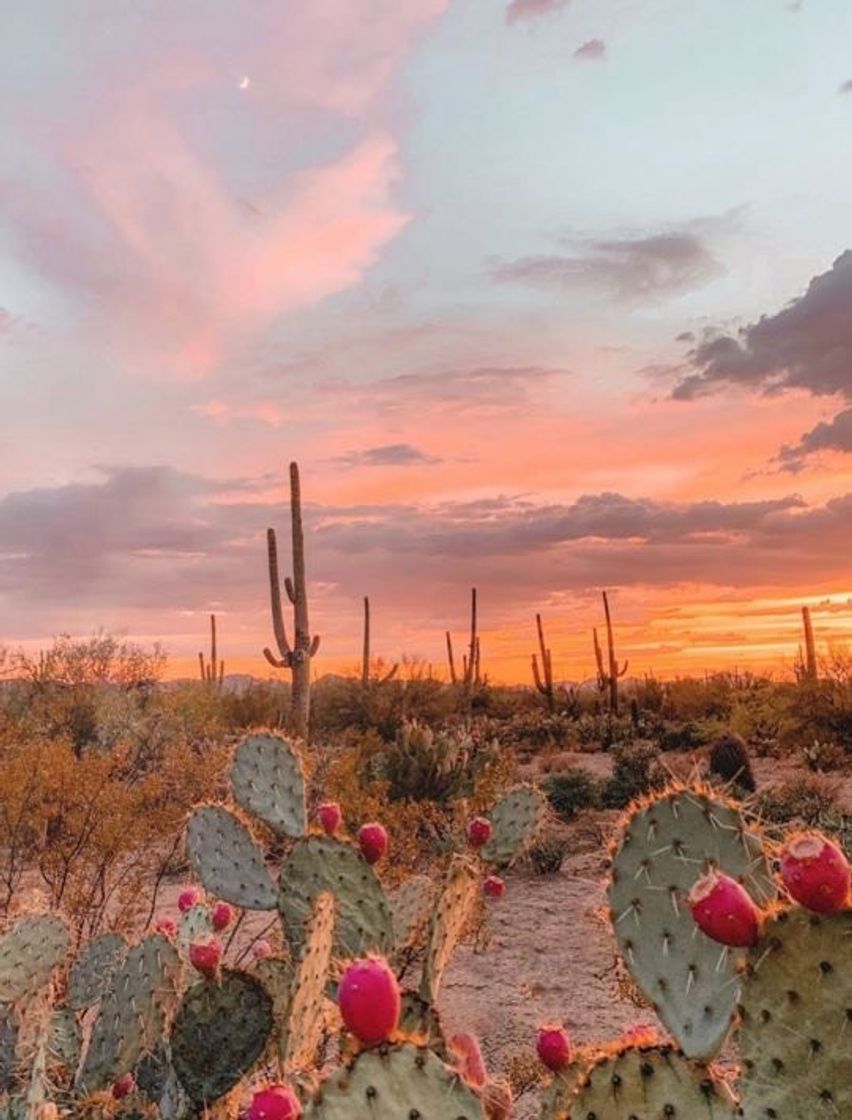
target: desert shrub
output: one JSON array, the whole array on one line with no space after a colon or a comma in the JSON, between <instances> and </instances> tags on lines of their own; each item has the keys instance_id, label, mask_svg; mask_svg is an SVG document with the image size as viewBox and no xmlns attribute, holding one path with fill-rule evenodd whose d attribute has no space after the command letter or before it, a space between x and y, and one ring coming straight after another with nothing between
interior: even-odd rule
<instances>
[{"instance_id":1,"label":"desert shrub","mask_svg":"<svg viewBox=\"0 0 852 1120\"><path fill-rule=\"evenodd\" d=\"M626 807L634 799L664 785L666 781L666 775L659 763L659 755L653 743L640 742L633 744L620 745L614 749L613 776L605 783L600 801L605 808L620 809Z\"/></svg>"},{"instance_id":2,"label":"desert shrub","mask_svg":"<svg viewBox=\"0 0 852 1120\"><path fill-rule=\"evenodd\" d=\"M810 771L822 773L843 769L847 759L846 753L840 745L834 742L814 740L811 744L802 747L802 755L805 763Z\"/></svg>"},{"instance_id":3,"label":"desert shrub","mask_svg":"<svg viewBox=\"0 0 852 1120\"><path fill-rule=\"evenodd\" d=\"M839 793L839 783L819 774L800 774L762 792L755 803L755 810L765 819L773 823L784 824L796 820L811 825L819 823L823 817L836 812Z\"/></svg>"},{"instance_id":4,"label":"desert shrub","mask_svg":"<svg viewBox=\"0 0 852 1120\"><path fill-rule=\"evenodd\" d=\"M803 742L819 741L836 743L848 753L852 753L852 655L840 648L834 648L820 662L820 677L816 680L805 680L787 687L783 695L784 727L783 732L785 744L794 746Z\"/></svg>"},{"instance_id":5,"label":"desert shrub","mask_svg":"<svg viewBox=\"0 0 852 1120\"><path fill-rule=\"evenodd\" d=\"M544 876L558 873L569 850L569 843L565 838L554 835L550 835L541 838L530 847L528 854L530 862L535 872L539 875Z\"/></svg>"},{"instance_id":6,"label":"desert shrub","mask_svg":"<svg viewBox=\"0 0 852 1120\"><path fill-rule=\"evenodd\" d=\"M484 743L479 736L460 729L436 731L417 721L405 721L398 729L394 742L374 756L373 776L387 783L387 794L390 801L411 800L430 801L444 805L471 794L476 778L500 755L497 742Z\"/></svg>"},{"instance_id":7,"label":"desert shrub","mask_svg":"<svg viewBox=\"0 0 852 1120\"><path fill-rule=\"evenodd\" d=\"M754 793L756 784L749 757L747 743L737 734L728 734L720 737L712 744L709 759L709 769L711 776L717 777L726 784L730 784L734 790L740 793Z\"/></svg>"},{"instance_id":8,"label":"desert shrub","mask_svg":"<svg viewBox=\"0 0 852 1120\"><path fill-rule=\"evenodd\" d=\"M699 721L689 720L682 723L677 723L666 720L659 723L653 736L661 751L682 751L696 749L706 744L709 738L713 737L713 730L708 730L706 724Z\"/></svg>"},{"instance_id":9,"label":"desert shrub","mask_svg":"<svg viewBox=\"0 0 852 1120\"><path fill-rule=\"evenodd\" d=\"M601 799L601 783L589 772L580 768L573 768L547 777L541 785L555 813L564 821L571 821L579 810L598 807Z\"/></svg>"}]
</instances>

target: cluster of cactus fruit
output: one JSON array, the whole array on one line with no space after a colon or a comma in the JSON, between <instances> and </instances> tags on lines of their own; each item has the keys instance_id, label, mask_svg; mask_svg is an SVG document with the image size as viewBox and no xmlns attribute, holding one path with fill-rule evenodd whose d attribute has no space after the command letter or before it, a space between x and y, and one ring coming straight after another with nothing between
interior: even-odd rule
<instances>
[{"instance_id":1,"label":"cluster of cactus fruit","mask_svg":"<svg viewBox=\"0 0 852 1120\"><path fill-rule=\"evenodd\" d=\"M166 1120L244 1116L254 1120L507 1120L513 1105L508 1085L488 1074L475 1036L445 1034L437 1007L441 984L481 893L499 898L506 888L495 872L511 864L532 840L543 819L544 800L533 787L519 786L467 826L467 852L454 855L439 888L419 875L387 895L374 868L387 853L387 833L371 821L348 840L338 805L326 802L309 822L302 763L293 745L270 732L251 734L236 750L231 775L235 806L203 805L193 811L187 827L187 855L205 890L189 887L178 898L179 920L164 919L134 946L115 933L94 938L68 966L69 932L55 915L20 917L0 940L0 1120L50 1120L62 1116L159 1116ZM798 834L772 846L735 804L702 787L672 787L631 807L613 852L608 895L614 935L626 965L668 1034L636 1030L608 1045L575 1048L559 1023L540 1028L537 1049L549 1074L540 1099L541 1120L795 1120L852 1117L852 905L849 861L837 846L819 834ZM226 966L221 936L235 925L235 909L276 911L284 950L256 940L249 968ZM252 818L273 834L284 851L277 884L252 832ZM415 944L421 947L422 971L418 988L402 990L399 978ZM723 1077L715 1062L722 1050L739 1071ZM330 1038L338 1040L329 1070L319 1055Z\"/></svg>"},{"instance_id":2,"label":"cluster of cactus fruit","mask_svg":"<svg viewBox=\"0 0 852 1120\"><path fill-rule=\"evenodd\" d=\"M469 823L466 851L453 856L441 886L420 875L387 894L375 869L389 846L386 832L377 821L363 825L352 840L343 835L340 807L326 802L309 822L302 762L294 745L273 733L257 731L237 746L230 775L234 805L202 805L193 810L187 826L187 856L204 889L189 886L179 896L177 920L163 918L134 946L113 932L97 937L69 962L69 932L58 916L34 915L19 919L0 939L0 1120L46 1120L67 1116L159 1116L166 1120L237 1115L242 1100L249 1120L326 1120L461 1117L495 1116L493 1100L509 1108L506 1091L483 1075L474 1086L458 1075L459 1062L475 1068L470 1046L458 1057L443 1033L435 1004L449 962L477 909L479 894L502 895L504 883L493 872L508 866L533 839L546 812L543 795L529 785L510 790L486 817ZM223 938L238 911L277 911L284 949L276 953L267 940L255 941L248 968L227 966ZM277 884L252 830L256 822L284 848ZM419 988L401 992L397 978L416 944L423 962ZM341 1021L348 1030L338 1038L336 1072L322 1077L319 1044L338 1033Z\"/></svg>"}]
</instances>

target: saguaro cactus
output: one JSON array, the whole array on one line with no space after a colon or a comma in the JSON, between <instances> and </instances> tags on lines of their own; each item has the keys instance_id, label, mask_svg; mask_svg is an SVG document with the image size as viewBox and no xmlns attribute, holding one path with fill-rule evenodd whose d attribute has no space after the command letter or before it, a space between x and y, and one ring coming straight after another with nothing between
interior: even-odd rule
<instances>
[{"instance_id":1,"label":"saguaro cactus","mask_svg":"<svg viewBox=\"0 0 852 1120\"><path fill-rule=\"evenodd\" d=\"M370 639L371 635L370 620L370 604L369 597L364 596L364 621L361 684L366 689L371 682L370 671ZM394 678L399 668L398 663L394 663L385 675L379 674L376 679L377 684L385 684Z\"/></svg>"},{"instance_id":2,"label":"saguaro cactus","mask_svg":"<svg viewBox=\"0 0 852 1120\"><path fill-rule=\"evenodd\" d=\"M817 680L817 665L814 633L809 606L802 606L802 614L805 644L804 655L801 660L800 673L801 680Z\"/></svg>"},{"instance_id":3,"label":"saguaro cactus","mask_svg":"<svg viewBox=\"0 0 852 1120\"><path fill-rule=\"evenodd\" d=\"M216 615L211 613L210 619L211 642L209 663L205 662L204 653L200 650L198 656L201 681L209 685L215 685L220 688L223 684L224 674L224 659L217 660L217 642Z\"/></svg>"},{"instance_id":4,"label":"saguaro cactus","mask_svg":"<svg viewBox=\"0 0 852 1120\"><path fill-rule=\"evenodd\" d=\"M293 462L289 466L292 536L293 578L285 577L285 591L294 608L294 640L292 648L288 641L283 615L275 531L271 527L267 531L268 557L271 605L274 633L280 657L276 657L269 648L264 648L263 653L269 663L277 668L288 668L291 672L291 721L294 733L306 741L308 737L310 708L310 659L316 654L320 640L318 635L311 636L309 629L299 471L297 463Z\"/></svg>"},{"instance_id":5,"label":"saguaro cactus","mask_svg":"<svg viewBox=\"0 0 852 1120\"><path fill-rule=\"evenodd\" d=\"M543 630L541 615L537 612L536 621L541 662L541 671L539 668L536 654L532 653L531 662L535 686L538 692L545 697L548 709L552 712L554 708L555 696L553 683L551 651L546 646Z\"/></svg>"},{"instance_id":6,"label":"saguaro cactus","mask_svg":"<svg viewBox=\"0 0 852 1120\"><path fill-rule=\"evenodd\" d=\"M595 654L597 666L598 686L601 692L608 695L610 713L617 716L619 703L618 688L618 679L626 674L628 666L628 660L619 668L615 652L613 630L607 592L602 592L605 616L607 637L607 661L605 666L602 651L597 633L597 628L593 629L593 637Z\"/></svg>"}]
</instances>

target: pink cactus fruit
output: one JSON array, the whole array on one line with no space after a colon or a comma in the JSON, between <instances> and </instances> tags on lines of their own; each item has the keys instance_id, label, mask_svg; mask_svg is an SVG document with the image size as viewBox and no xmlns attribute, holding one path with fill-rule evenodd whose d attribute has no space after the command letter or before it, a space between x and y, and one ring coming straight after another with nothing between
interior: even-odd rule
<instances>
[{"instance_id":1,"label":"pink cactus fruit","mask_svg":"<svg viewBox=\"0 0 852 1120\"><path fill-rule=\"evenodd\" d=\"M253 1096L248 1110L246 1114L248 1120L299 1120L302 1114L302 1109L300 1101L291 1087L285 1084L278 1084L268 1086L256 1092Z\"/></svg>"},{"instance_id":2,"label":"pink cactus fruit","mask_svg":"<svg viewBox=\"0 0 852 1120\"><path fill-rule=\"evenodd\" d=\"M401 1010L400 989L395 975L384 959L377 956L370 956L353 962L344 972L338 988L338 1004L345 1026L358 1040L367 1045L373 1045L388 1040L396 1030Z\"/></svg>"},{"instance_id":3,"label":"pink cactus fruit","mask_svg":"<svg viewBox=\"0 0 852 1120\"><path fill-rule=\"evenodd\" d=\"M712 870L695 883L687 898L693 918L698 926L707 936L720 943L732 947L750 947L756 944L759 936L761 915L745 888L735 880L723 873Z\"/></svg>"},{"instance_id":4,"label":"pink cactus fruit","mask_svg":"<svg viewBox=\"0 0 852 1120\"><path fill-rule=\"evenodd\" d=\"M455 1035L449 1040L448 1046L456 1060L455 1065L464 1080L470 1085L476 1088L482 1088L487 1080L487 1072L477 1037L470 1033L461 1032Z\"/></svg>"},{"instance_id":5,"label":"pink cactus fruit","mask_svg":"<svg viewBox=\"0 0 852 1120\"><path fill-rule=\"evenodd\" d=\"M503 897L505 893L505 881L499 877L494 875L489 875L483 882L482 888L485 895L491 898L499 899Z\"/></svg>"},{"instance_id":6,"label":"pink cactus fruit","mask_svg":"<svg viewBox=\"0 0 852 1120\"><path fill-rule=\"evenodd\" d=\"M321 805L317 812L317 817L322 828L328 836L334 836L341 824L342 820L342 812L340 806L337 802L329 802Z\"/></svg>"},{"instance_id":7,"label":"pink cactus fruit","mask_svg":"<svg viewBox=\"0 0 852 1120\"><path fill-rule=\"evenodd\" d=\"M785 887L792 899L807 909L823 914L832 914L846 909L850 903L850 865L844 853L832 842L819 833L797 835L787 843L781 856L780 864L781 876Z\"/></svg>"},{"instance_id":8,"label":"pink cactus fruit","mask_svg":"<svg viewBox=\"0 0 852 1120\"><path fill-rule=\"evenodd\" d=\"M271 958L274 954L272 946L268 940L264 939L260 939L253 944L252 949L252 954L255 960L259 961Z\"/></svg>"},{"instance_id":9,"label":"pink cactus fruit","mask_svg":"<svg viewBox=\"0 0 852 1120\"><path fill-rule=\"evenodd\" d=\"M473 848L477 850L487 844L491 837L493 830L491 822L487 819L483 817L475 817L469 823L467 829L467 837L469 845Z\"/></svg>"},{"instance_id":10,"label":"pink cactus fruit","mask_svg":"<svg viewBox=\"0 0 852 1120\"><path fill-rule=\"evenodd\" d=\"M213 907L211 913L211 924L214 931L220 932L229 926L233 918L233 909L227 902L219 901Z\"/></svg>"},{"instance_id":11,"label":"pink cactus fruit","mask_svg":"<svg viewBox=\"0 0 852 1120\"><path fill-rule=\"evenodd\" d=\"M132 1073L126 1073L115 1081L112 1086L111 1092L112 1096L115 1100L121 1100L132 1092L135 1087L135 1081Z\"/></svg>"},{"instance_id":12,"label":"pink cactus fruit","mask_svg":"<svg viewBox=\"0 0 852 1120\"><path fill-rule=\"evenodd\" d=\"M178 909L183 913L189 910L202 901L202 891L196 886L191 885L183 888L180 893L178 899Z\"/></svg>"},{"instance_id":13,"label":"pink cactus fruit","mask_svg":"<svg viewBox=\"0 0 852 1120\"><path fill-rule=\"evenodd\" d=\"M193 967L207 979L213 979L217 976L222 957L222 945L216 938L200 942L192 942L189 947L189 959Z\"/></svg>"},{"instance_id":14,"label":"pink cactus fruit","mask_svg":"<svg viewBox=\"0 0 852 1120\"><path fill-rule=\"evenodd\" d=\"M358 831L358 840L361 852L369 864L375 864L386 853L388 846L388 837L385 829L379 822L371 822L363 825Z\"/></svg>"},{"instance_id":15,"label":"pink cactus fruit","mask_svg":"<svg viewBox=\"0 0 852 1120\"><path fill-rule=\"evenodd\" d=\"M570 1064L572 1056L572 1049L570 1037L561 1024L548 1024L539 1028L537 1038L537 1053L539 1058L546 1067L555 1072L559 1072L563 1070Z\"/></svg>"},{"instance_id":16,"label":"pink cactus fruit","mask_svg":"<svg viewBox=\"0 0 852 1120\"><path fill-rule=\"evenodd\" d=\"M172 918L161 918L154 924L154 931L171 939L177 935L177 924Z\"/></svg>"}]
</instances>

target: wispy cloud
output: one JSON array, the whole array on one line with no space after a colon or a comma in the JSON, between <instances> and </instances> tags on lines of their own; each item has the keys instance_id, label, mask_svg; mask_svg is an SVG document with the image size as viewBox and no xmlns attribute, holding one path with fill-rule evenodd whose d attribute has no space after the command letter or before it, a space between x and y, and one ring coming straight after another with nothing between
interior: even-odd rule
<instances>
[{"instance_id":1,"label":"wispy cloud","mask_svg":"<svg viewBox=\"0 0 852 1120\"><path fill-rule=\"evenodd\" d=\"M396 443L383 445L360 450L353 450L333 458L331 462L347 467L373 467L418 466L434 464L442 461L439 457L431 455L408 443Z\"/></svg>"},{"instance_id":2,"label":"wispy cloud","mask_svg":"<svg viewBox=\"0 0 852 1120\"><path fill-rule=\"evenodd\" d=\"M606 45L604 41L598 38L594 38L585 42L573 52L573 57L579 61L598 61L603 60L606 56Z\"/></svg>"},{"instance_id":3,"label":"wispy cloud","mask_svg":"<svg viewBox=\"0 0 852 1120\"><path fill-rule=\"evenodd\" d=\"M506 19L509 24L538 18L567 7L572 0L511 0L506 10Z\"/></svg>"}]
</instances>

